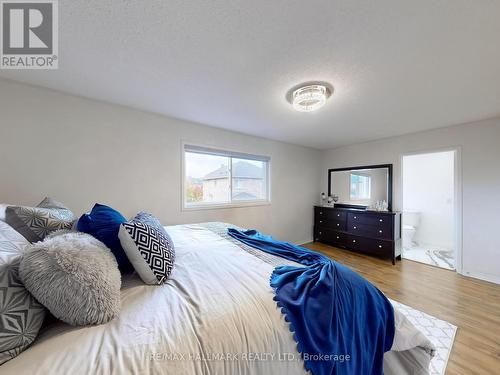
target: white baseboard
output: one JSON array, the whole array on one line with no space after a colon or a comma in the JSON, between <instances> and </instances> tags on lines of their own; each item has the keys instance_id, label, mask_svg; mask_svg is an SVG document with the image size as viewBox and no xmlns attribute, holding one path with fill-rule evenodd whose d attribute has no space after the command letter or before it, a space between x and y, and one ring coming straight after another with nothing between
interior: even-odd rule
<instances>
[{"instance_id":1,"label":"white baseboard","mask_svg":"<svg viewBox=\"0 0 500 375\"><path fill-rule=\"evenodd\" d=\"M464 270L461 274L462 275L468 277L474 278L493 283L498 284L500 284L500 276L493 275L476 272L473 272Z\"/></svg>"},{"instance_id":2,"label":"white baseboard","mask_svg":"<svg viewBox=\"0 0 500 375\"><path fill-rule=\"evenodd\" d=\"M313 238L311 238L305 241L300 241L293 243L296 245L301 246L305 244L313 242Z\"/></svg>"}]
</instances>

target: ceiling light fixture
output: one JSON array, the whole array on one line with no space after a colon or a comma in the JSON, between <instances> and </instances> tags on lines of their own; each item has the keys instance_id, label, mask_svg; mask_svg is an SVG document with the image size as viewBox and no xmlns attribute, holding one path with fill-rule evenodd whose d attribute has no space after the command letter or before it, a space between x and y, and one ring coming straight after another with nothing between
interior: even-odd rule
<instances>
[{"instance_id":1,"label":"ceiling light fixture","mask_svg":"<svg viewBox=\"0 0 500 375\"><path fill-rule=\"evenodd\" d=\"M300 112L310 112L318 109L324 106L332 91L327 86L320 84L312 84L308 85L302 86L292 91L291 100L294 109Z\"/></svg>"}]
</instances>

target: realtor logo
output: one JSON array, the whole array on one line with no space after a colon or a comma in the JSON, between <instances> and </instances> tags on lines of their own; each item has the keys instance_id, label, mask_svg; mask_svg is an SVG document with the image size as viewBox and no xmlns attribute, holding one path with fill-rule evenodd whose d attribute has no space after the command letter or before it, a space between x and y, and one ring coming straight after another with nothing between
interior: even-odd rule
<instances>
[{"instance_id":1,"label":"realtor logo","mask_svg":"<svg viewBox=\"0 0 500 375\"><path fill-rule=\"evenodd\" d=\"M32 0L28 2L24 0L0 0L1 43L0 64L0 69L58 69L58 8L57 0Z\"/></svg>"}]
</instances>

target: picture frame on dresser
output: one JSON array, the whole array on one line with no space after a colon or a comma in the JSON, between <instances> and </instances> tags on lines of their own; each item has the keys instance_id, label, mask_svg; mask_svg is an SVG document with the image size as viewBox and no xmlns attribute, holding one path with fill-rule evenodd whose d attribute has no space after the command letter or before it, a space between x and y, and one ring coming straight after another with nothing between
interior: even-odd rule
<instances>
[{"instance_id":1,"label":"picture frame on dresser","mask_svg":"<svg viewBox=\"0 0 500 375\"><path fill-rule=\"evenodd\" d=\"M401 236L401 213L392 211L392 164L374 165L332 169L328 169L328 193L338 195L341 199L332 207L319 205L314 207L314 241L331 245L366 254L390 259L394 265L396 260L401 258L402 241ZM371 198L378 200L387 200L388 211L375 211L367 209L372 205ZM335 171L340 174L334 175Z\"/></svg>"}]
</instances>

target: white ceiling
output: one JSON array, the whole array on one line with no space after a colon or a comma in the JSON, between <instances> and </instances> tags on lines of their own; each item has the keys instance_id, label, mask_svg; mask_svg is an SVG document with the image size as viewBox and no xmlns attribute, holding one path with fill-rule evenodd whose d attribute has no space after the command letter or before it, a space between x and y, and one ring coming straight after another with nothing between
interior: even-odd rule
<instances>
[{"instance_id":1,"label":"white ceiling","mask_svg":"<svg viewBox=\"0 0 500 375\"><path fill-rule=\"evenodd\" d=\"M247 0L153 1L59 0L60 38L59 71L1 71L1 76L67 92L236 131L318 148L327 148L492 117L500 114L500 1L486 0L411 1L391 0L337 1ZM285 99L288 90L299 83L313 80L328 81L335 87L335 93L323 109L313 113L296 113Z\"/></svg>"}]
</instances>

